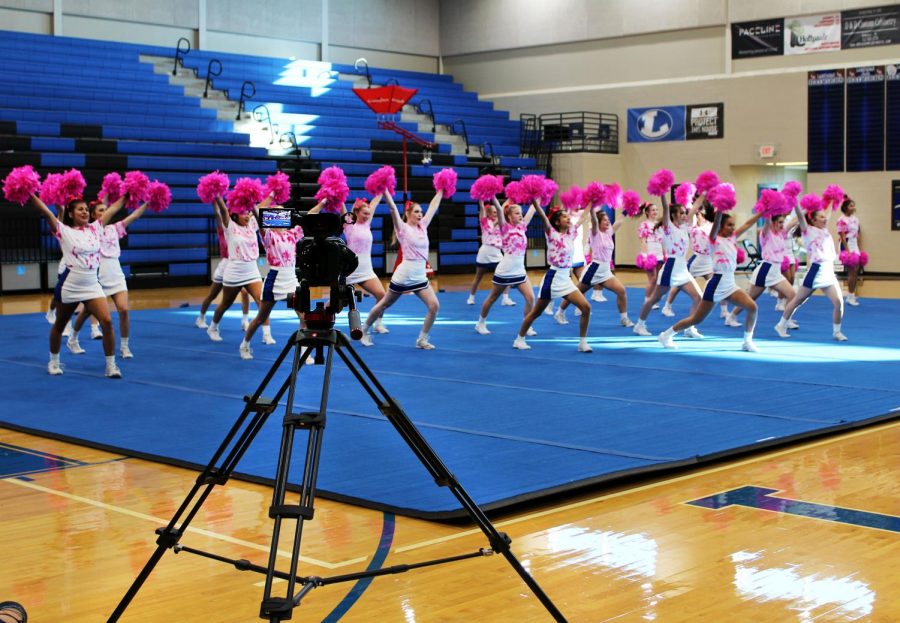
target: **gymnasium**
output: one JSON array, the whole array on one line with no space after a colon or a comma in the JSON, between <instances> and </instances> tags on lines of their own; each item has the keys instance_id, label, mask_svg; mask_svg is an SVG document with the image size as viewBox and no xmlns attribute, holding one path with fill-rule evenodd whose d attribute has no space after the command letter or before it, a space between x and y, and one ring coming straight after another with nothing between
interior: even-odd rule
<instances>
[{"instance_id":1,"label":"gymnasium","mask_svg":"<svg viewBox=\"0 0 900 623\"><path fill-rule=\"evenodd\" d=\"M359 622L900 622L900 422L900 5L863 0L0 0L0 527L0 621Z\"/></svg>"}]
</instances>

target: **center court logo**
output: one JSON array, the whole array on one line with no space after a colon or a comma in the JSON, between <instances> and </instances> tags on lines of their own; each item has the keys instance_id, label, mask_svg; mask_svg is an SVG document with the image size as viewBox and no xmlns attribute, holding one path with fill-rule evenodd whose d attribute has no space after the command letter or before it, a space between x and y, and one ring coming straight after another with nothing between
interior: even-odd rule
<instances>
[{"instance_id":1,"label":"center court logo","mask_svg":"<svg viewBox=\"0 0 900 623\"><path fill-rule=\"evenodd\" d=\"M670 134L674 126L673 120L671 116L667 111L660 109L648 109L639 116L637 122L637 128L640 135L648 140L659 140L664 138Z\"/></svg>"}]
</instances>

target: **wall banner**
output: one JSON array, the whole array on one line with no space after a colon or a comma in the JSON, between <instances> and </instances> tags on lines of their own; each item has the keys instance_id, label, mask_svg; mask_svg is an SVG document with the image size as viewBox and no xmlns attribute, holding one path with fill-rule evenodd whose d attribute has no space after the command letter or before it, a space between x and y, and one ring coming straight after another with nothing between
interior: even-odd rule
<instances>
[{"instance_id":1,"label":"wall banner","mask_svg":"<svg viewBox=\"0 0 900 623\"><path fill-rule=\"evenodd\" d=\"M724 103L692 105L686 106L686 140L707 139L720 139L724 137Z\"/></svg>"},{"instance_id":2,"label":"wall banner","mask_svg":"<svg viewBox=\"0 0 900 623\"><path fill-rule=\"evenodd\" d=\"M849 49L887 45L900 44L900 5L889 6L841 12L842 24L841 45L842 49Z\"/></svg>"},{"instance_id":3,"label":"wall banner","mask_svg":"<svg viewBox=\"0 0 900 623\"><path fill-rule=\"evenodd\" d=\"M818 52L837 51L841 49L841 13L812 16L802 16L785 18L784 43L784 51L786 55L804 54Z\"/></svg>"},{"instance_id":4,"label":"wall banner","mask_svg":"<svg viewBox=\"0 0 900 623\"><path fill-rule=\"evenodd\" d=\"M731 24L732 44L731 55L732 59L738 59L776 55L784 55L784 22L783 18L773 19Z\"/></svg>"},{"instance_id":5,"label":"wall banner","mask_svg":"<svg viewBox=\"0 0 900 623\"><path fill-rule=\"evenodd\" d=\"M647 142L678 141L685 140L685 106L660 106L662 107L639 108L628 108L628 125L627 130L628 142Z\"/></svg>"}]
</instances>

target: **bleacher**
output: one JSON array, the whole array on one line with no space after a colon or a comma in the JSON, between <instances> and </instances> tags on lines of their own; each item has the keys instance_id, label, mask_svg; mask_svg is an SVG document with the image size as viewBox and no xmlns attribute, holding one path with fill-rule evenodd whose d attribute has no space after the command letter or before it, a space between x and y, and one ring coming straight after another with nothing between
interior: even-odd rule
<instances>
[{"instance_id":1,"label":"bleacher","mask_svg":"<svg viewBox=\"0 0 900 623\"><path fill-rule=\"evenodd\" d=\"M32 164L43 174L75 167L82 170L88 183L87 195L95 195L105 172L139 169L171 186L174 203L164 215L149 215L135 223L123 244L122 264L136 286L202 282L208 277L212 222L210 207L199 203L195 191L198 177L217 168L232 176L266 176L281 168L291 175L296 206L311 207L319 169L338 164L347 173L352 199L364 195L365 176L384 164L394 165L402 180L402 141L396 133L376 127L376 117L351 90L365 79L351 66L192 50L183 57L183 68L192 71L203 85L211 58L221 61L221 74L212 78L212 86L236 102L245 81L253 82L255 93L245 105L246 112L263 105L281 136L292 132L301 155L251 141L247 128L230 116L205 105L201 98L185 95L185 87L171 83L168 74L156 73L150 57L174 58L176 49L4 31L0 51L8 61L0 71L0 139L5 147L0 155L0 177L15 165ZM418 90L410 104L429 99L437 124L466 126L471 154L452 153L451 145L421 128L415 120L397 119L398 125L436 144L427 166L421 146L409 144L409 186L411 198L425 204L433 194L431 177L440 167L453 166L459 175L458 192L452 201L445 201L430 234L440 272L471 271L479 243L477 206L467 194L472 182L488 167L513 179L535 170L535 160L519 157L519 124L446 76L397 70L371 69L375 85L393 81ZM384 270L387 258L381 240L390 238L391 221L381 209L373 222L375 270ZM485 158L480 151L484 144L494 158Z\"/></svg>"}]
</instances>

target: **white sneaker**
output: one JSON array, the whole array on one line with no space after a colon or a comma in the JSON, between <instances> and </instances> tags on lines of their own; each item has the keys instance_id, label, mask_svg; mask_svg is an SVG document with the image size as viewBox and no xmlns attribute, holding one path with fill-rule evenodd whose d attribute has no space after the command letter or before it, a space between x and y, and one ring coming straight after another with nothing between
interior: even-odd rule
<instances>
[{"instance_id":1,"label":"white sneaker","mask_svg":"<svg viewBox=\"0 0 900 623\"><path fill-rule=\"evenodd\" d=\"M569 323L566 317L564 312L562 310L558 310L554 315L554 319L557 323L561 325L565 325Z\"/></svg>"},{"instance_id":2,"label":"white sneaker","mask_svg":"<svg viewBox=\"0 0 900 623\"><path fill-rule=\"evenodd\" d=\"M583 314L582 313L580 309L576 307L574 314L575 317L579 317Z\"/></svg>"},{"instance_id":3,"label":"white sneaker","mask_svg":"<svg viewBox=\"0 0 900 623\"><path fill-rule=\"evenodd\" d=\"M553 316L555 312L552 303L545 308L544 314L549 316Z\"/></svg>"},{"instance_id":4,"label":"white sneaker","mask_svg":"<svg viewBox=\"0 0 900 623\"><path fill-rule=\"evenodd\" d=\"M480 321L475 324L475 331L482 335L487 335L491 333L483 322Z\"/></svg>"},{"instance_id":5,"label":"white sneaker","mask_svg":"<svg viewBox=\"0 0 900 623\"><path fill-rule=\"evenodd\" d=\"M791 329L793 330L798 329L801 327L800 326L795 320L791 319L787 321L787 326L786 324L787 329Z\"/></svg>"},{"instance_id":6,"label":"white sneaker","mask_svg":"<svg viewBox=\"0 0 900 623\"><path fill-rule=\"evenodd\" d=\"M651 310L658 310L660 309L660 305L657 303L651 307Z\"/></svg>"},{"instance_id":7,"label":"white sneaker","mask_svg":"<svg viewBox=\"0 0 900 623\"><path fill-rule=\"evenodd\" d=\"M629 319L631 318L626 317L620 319L620 325L624 327L629 328L634 326L634 322Z\"/></svg>"},{"instance_id":8,"label":"white sneaker","mask_svg":"<svg viewBox=\"0 0 900 623\"><path fill-rule=\"evenodd\" d=\"M70 336L67 341L66 345L69 351L74 354L84 354L85 350L80 346L79 340L77 336Z\"/></svg>"},{"instance_id":9,"label":"white sneaker","mask_svg":"<svg viewBox=\"0 0 900 623\"><path fill-rule=\"evenodd\" d=\"M673 339L673 335L666 335L666 332L661 332L658 336L658 340L662 346L668 349L678 349L677 343L676 345Z\"/></svg>"},{"instance_id":10,"label":"white sneaker","mask_svg":"<svg viewBox=\"0 0 900 623\"><path fill-rule=\"evenodd\" d=\"M691 326L684 330L683 335L686 337L693 339L704 339L705 336L698 331L695 326Z\"/></svg>"},{"instance_id":11,"label":"white sneaker","mask_svg":"<svg viewBox=\"0 0 900 623\"><path fill-rule=\"evenodd\" d=\"M242 343L239 347L239 353L242 360L252 360L253 356L252 351L249 345Z\"/></svg>"},{"instance_id":12,"label":"white sneaker","mask_svg":"<svg viewBox=\"0 0 900 623\"><path fill-rule=\"evenodd\" d=\"M376 333L381 334L386 334L390 333L389 329L381 324L379 323L374 325L373 324L373 329Z\"/></svg>"},{"instance_id":13,"label":"white sneaker","mask_svg":"<svg viewBox=\"0 0 900 623\"><path fill-rule=\"evenodd\" d=\"M48 373L51 375L62 375L63 373L62 365L58 362L50 361L48 364Z\"/></svg>"},{"instance_id":14,"label":"white sneaker","mask_svg":"<svg viewBox=\"0 0 900 623\"><path fill-rule=\"evenodd\" d=\"M752 341L747 341L745 340L742 344L742 351L757 353L759 350Z\"/></svg>"},{"instance_id":15,"label":"white sneaker","mask_svg":"<svg viewBox=\"0 0 900 623\"><path fill-rule=\"evenodd\" d=\"M834 340L841 342L846 341L848 341L848 338L840 331L836 331L838 332L833 333L833 336Z\"/></svg>"},{"instance_id":16,"label":"white sneaker","mask_svg":"<svg viewBox=\"0 0 900 623\"><path fill-rule=\"evenodd\" d=\"M846 302L848 305L855 306L859 306L859 302L855 295L852 294L847 296Z\"/></svg>"},{"instance_id":17,"label":"white sneaker","mask_svg":"<svg viewBox=\"0 0 900 623\"><path fill-rule=\"evenodd\" d=\"M270 334L263 334L263 336L262 340L265 345L272 345L277 344L277 342L274 337Z\"/></svg>"},{"instance_id":18,"label":"white sneaker","mask_svg":"<svg viewBox=\"0 0 900 623\"><path fill-rule=\"evenodd\" d=\"M591 300L595 302L606 302L606 298L602 292L598 290L594 290L591 295Z\"/></svg>"},{"instance_id":19,"label":"white sneaker","mask_svg":"<svg viewBox=\"0 0 900 623\"><path fill-rule=\"evenodd\" d=\"M106 364L105 377L117 379L122 377L121 371L115 363Z\"/></svg>"},{"instance_id":20,"label":"white sneaker","mask_svg":"<svg viewBox=\"0 0 900 623\"><path fill-rule=\"evenodd\" d=\"M249 325L249 320L246 320L242 319L241 324L241 330L245 332L248 329Z\"/></svg>"},{"instance_id":21,"label":"white sneaker","mask_svg":"<svg viewBox=\"0 0 900 623\"><path fill-rule=\"evenodd\" d=\"M791 337L788 331L787 327L783 326L780 324L775 324L775 330L778 335L783 338L787 338Z\"/></svg>"},{"instance_id":22,"label":"white sneaker","mask_svg":"<svg viewBox=\"0 0 900 623\"><path fill-rule=\"evenodd\" d=\"M468 306L469 305L474 305L475 303L475 296L473 295L469 295L466 302Z\"/></svg>"},{"instance_id":23,"label":"white sneaker","mask_svg":"<svg viewBox=\"0 0 900 623\"><path fill-rule=\"evenodd\" d=\"M639 322L633 326L633 332L638 335L643 336L652 336L651 332L649 331L644 323Z\"/></svg>"},{"instance_id":24,"label":"white sneaker","mask_svg":"<svg viewBox=\"0 0 900 623\"><path fill-rule=\"evenodd\" d=\"M730 313L727 309L727 307L721 307L720 305L720 318L726 318L729 313Z\"/></svg>"},{"instance_id":25,"label":"white sneaker","mask_svg":"<svg viewBox=\"0 0 900 623\"><path fill-rule=\"evenodd\" d=\"M50 325L54 324L56 320L56 313L54 309L51 309L46 312L45 317L45 318Z\"/></svg>"},{"instance_id":26,"label":"white sneaker","mask_svg":"<svg viewBox=\"0 0 900 623\"><path fill-rule=\"evenodd\" d=\"M514 306L517 304L515 300L511 299L508 295L506 295L502 297L501 301L501 305L504 306Z\"/></svg>"},{"instance_id":27,"label":"white sneaker","mask_svg":"<svg viewBox=\"0 0 900 623\"><path fill-rule=\"evenodd\" d=\"M779 298L777 304L776 302L775 311L784 311L786 306L786 299L782 298Z\"/></svg>"},{"instance_id":28,"label":"white sneaker","mask_svg":"<svg viewBox=\"0 0 900 623\"><path fill-rule=\"evenodd\" d=\"M529 337L536 336L539 334L531 327L529 327L525 335Z\"/></svg>"},{"instance_id":29,"label":"white sneaker","mask_svg":"<svg viewBox=\"0 0 900 623\"><path fill-rule=\"evenodd\" d=\"M127 346L122 346L120 349L120 354L123 359L129 359L133 358L133 354L129 347Z\"/></svg>"},{"instance_id":30,"label":"white sneaker","mask_svg":"<svg viewBox=\"0 0 900 623\"><path fill-rule=\"evenodd\" d=\"M418 338L416 342L416 348L427 350L432 350L436 348L434 345L429 342L427 338Z\"/></svg>"},{"instance_id":31,"label":"white sneaker","mask_svg":"<svg viewBox=\"0 0 900 623\"><path fill-rule=\"evenodd\" d=\"M673 317L676 315L675 314L671 307L667 305L666 305L662 307L661 313L662 315L668 317Z\"/></svg>"},{"instance_id":32,"label":"white sneaker","mask_svg":"<svg viewBox=\"0 0 900 623\"><path fill-rule=\"evenodd\" d=\"M521 350L528 350L532 348L528 345L523 337L517 337L513 343L513 348Z\"/></svg>"},{"instance_id":33,"label":"white sneaker","mask_svg":"<svg viewBox=\"0 0 900 623\"><path fill-rule=\"evenodd\" d=\"M223 341L219 331L218 327L212 326L212 325L207 328L207 333L210 339L215 342L219 342Z\"/></svg>"},{"instance_id":34,"label":"white sneaker","mask_svg":"<svg viewBox=\"0 0 900 623\"><path fill-rule=\"evenodd\" d=\"M91 329L90 331L92 340L102 339L103 335L102 331L98 325L91 324Z\"/></svg>"},{"instance_id":35,"label":"white sneaker","mask_svg":"<svg viewBox=\"0 0 900 623\"><path fill-rule=\"evenodd\" d=\"M359 342L364 346L370 347L375 345L370 334L365 332Z\"/></svg>"},{"instance_id":36,"label":"white sneaker","mask_svg":"<svg viewBox=\"0 0 900 623\"><path fill-rule=\"evenodd\" d=\"M725 319L724 324L729 327L741 327L742 323L738 321L738 320L734 318L733 314L728 314Z\"/></svg>"},{"instance_id":37,"label":"white sneaker","mask_svg":"<svg viewBox=\"0 0 900 623\"><path fill-rule=\"evenodd\" d=\"M204 329L208 328L208 324L206 322L204 317L198 315L195 319L195 325L197 328Z\"/></svg>"},{"instance_id":38,"label":"white sneaker","mask_svg":"<svg viewBox=\"0 0 900 623\"><path fill-rule=\"evenodd\" d=\"M579 344L577 348L578 352L589 353L593 352L593 351L590 345L586 342L579 342Z\"/></svg>"}]
</instances>

